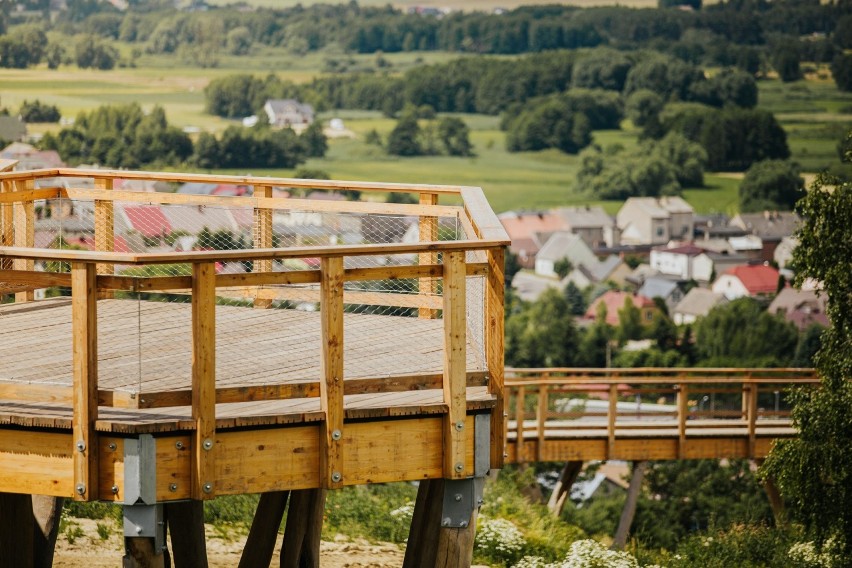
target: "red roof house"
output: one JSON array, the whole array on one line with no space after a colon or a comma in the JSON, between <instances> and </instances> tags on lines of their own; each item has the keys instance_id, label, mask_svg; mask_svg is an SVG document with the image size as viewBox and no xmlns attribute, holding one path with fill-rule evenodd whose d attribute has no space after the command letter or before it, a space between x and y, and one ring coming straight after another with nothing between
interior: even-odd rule
<instances>
[{"instance_id":1,"label":"red roof house","mask_svg":"<svg viewBox=\"0 0 852 568\"><path fill-rule=\"evenodd\" d=\"M171 224L159 206L153 205L142 205L138 206L124 206L123 208L129 224L132 228L147 238L151 238L168 235L172 230Z\"/></svg>"},{"instance_id":2,"label":"red roof house","mask_svg":"<svg viewBox=\"0 0 852 568\"><path fill-rule=\"evenodd\" d=\"M711 291L723 294L729 300L746 296L753 297L763 297L775 294L778 288L779 276L779 271L768 265L742 265L730 268L715 281Z\"/></svg>"},{"instance_id":3,"label":"red roof house","mask_svg":"<svg viewBox=\"0 0 852 568\"><path fill-rule=\"evenodd\" d=\"M602 303L606 305L607 311L606 318L606 322L611 325L615 326L619 325L619 318L618 313L624 306L626 298L630 298L634 306L640 309L642 316L641 320L643 324L651 323L654 313L659 310L652 299L641 295L618 291L608 291L593 301L584 315L584 319L589 320L595 320L597 315L598 306Z\"/></svg>"}]
</instances>

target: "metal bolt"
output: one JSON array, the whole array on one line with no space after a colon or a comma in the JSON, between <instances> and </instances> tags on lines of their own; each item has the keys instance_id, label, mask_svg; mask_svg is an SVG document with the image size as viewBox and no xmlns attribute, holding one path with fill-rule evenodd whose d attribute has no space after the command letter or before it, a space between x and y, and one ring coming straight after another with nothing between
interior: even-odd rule
<instances>
[{"instance_id":1,"label":"metal bolt","mask_svg":"<svg viewBox=\"0 0 852 568\"><path fill-rule=\"evenodd\" d=\"M137 534L141 534L143 531L143 527L139 526L136 526L136 530Z\"/></svg>"},{"instance_id":2,"label":"metal bolt","mask_svg":"<svg viewBox=\"0 0 852 568\"><path fill-rule=\"evenodd\" d=\"M504 418L508 418L509 414L508 416L508 412L504 412L503 415Z\"/></svg>"},{"instance_id":3,"label":"metal bolt","mask_svg":"<svg viewBox=\"0 0 852 568\"><path fill-rule=\"evenodd\" d=\"M331 478L332 482L337 483L338 483L342 480L342 476L340 472L333 472Z\"/></svg>"},{"instance_id":4,"label":"metal bolt","mask_svg":"<svg viewBox=\"0 0 852 568\"><path fill-rule=\"evenodd\" d=\"M337 429L333 431L331 435L332 439L336 441L341 439L342 436L341 431Z\"/></svg>"},{"instance_id":5,"label":"metal bolt","mask_svg":"<svg viewBox=\"0 0 852 568\"><path fill-rule=\"evenodd\" d=\"M76 443L76 447L78 451L83 452L85 451L86 447L86 445L84 441L81 440Z\"/></svg>"},{"instance_id":6,"label":"metal bolt","mask_svg":"<svg viewBox=\"0 0 852 568\"><path fill-rule=\"evenodd\" d=\"M76 485L76 492L80 495L84 495L86 492L86 485L82 483Z\"/></svg>"},{"instance_id":7,"label":"metal bolt","mask_svg":"<svg viewBox=\"0 0 852 568\"><path fill-rule=\"evenodd\" d=\"M477 506L482 506L483 504L483 500L482 498L478 498L477 501Z\"/></svg>"},{"instance_id":8,"label":"metal bolt","mask_svg":"<svg viewBox=\"0 0 852 568\"><path fill-rule=\"evenodd\" d=\"M184 447L184 443L181 441L177 441L175 445L176 449L181 450L183 450L185 446Z\"/></svg>"},{"instance_id":9,"label":"metal bolt","mask_svg":"<svg viewBox=\"0 0 852 568\"><path fill-rule=\"evenodd\" d=\"M464 469L464 465L461 463L457 463L454 467L455 471L461 473Z\"/></svg>"},{"instance_id":10,"label":"metal bolt","mask_svg":"<svg viewBox=\"0 0 852 568\"><path fill-rule=\"evenodd\" d=\"M458 421L455 425L456 430L461 431L464 427L464 422L462 421Z\"/></svg>"},{"instance_id":11,"label":"metal bolt","mask_svg":"<svg viewBox=\"0 0 852 568\"><path fill-rule=\"evenodd\" d=\"M171 483L169 486L169 490L172 492L176 492L178 487L176 483Z\"/></svg>"},{"instance_id":12,"label":"metal bolt","mask_svg":"<svg viewBox=\"0 0 852 568\"><path fill-rule=\"evenodd\" d=\"M448 517L446 517L442 519L442 526L446 527L450 525L451 521L452 520Z\"/></svg>"},{"instance_id":13,"label":"metal bolt","mask_svg":"<svg viewBox=\"0 0 852 568\"><path fill-rule=\"evenodd\" d=\"M209 439L205 439L202 444L203 449L207 451L211 450L213 446L213 441Z\"/></svg>"},{"instance_id":14,"label":"metal bolt","mask_svg":"<svg viewBox=\"0 0 852 568\"><path fill-rule=\"evenodd\" d=\"M213 489L213 484L208 482L203 485L202 488L205 493L211 493Z\"/></svg>"},{"instance_id":15,"label":"metal bolt","mask_svg":"<svg viewBox=\"0 0 852 568\"><path fill-rule=\"evenodd\" d=\"M456 494L454 495L454 499L457 503L458 502L462 501L462 497L463 498L461 494Z\"/></svg>"},{"instance_id":16,"label":"metal bolt","mask_svg":"<svg viewBox=\"0 0 852 568\"><path fill-rule=\"evenodd\" d=\"M112 493L116 495L117 495L119 491L119 487L117 485L113 485L111 488Z\"/></svg>"},{"instance_id":17,"label":"metal bolt","mask_svg":"<svg viewBox=\"0 0 852 568\"><path fill-rule=\"evenodd\" d=\"M109 451L116 451L117 447L117 444L115 443L109 443L108 446Z\"/></svg>"},{"instance_id":18,"label":"metal bolt","mask_svg":"<svg viewBox=\"0 0 852 568\"><path fill-rule=\"evenodd\" d=\"M468 526L468 522L467 521L463 521L460 523L460 527L462 528L466 528Z\"/></svg>"}]
</instances>

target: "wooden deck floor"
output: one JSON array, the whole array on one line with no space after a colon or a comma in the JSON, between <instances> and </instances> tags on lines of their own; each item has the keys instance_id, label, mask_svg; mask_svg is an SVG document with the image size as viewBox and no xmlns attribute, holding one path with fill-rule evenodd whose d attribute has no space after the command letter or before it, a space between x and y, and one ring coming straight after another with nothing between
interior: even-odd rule
<instances>
[{"instance_id":1,"label":"wooden deck floor","mask_svg":"<svg viewBox=\"0 0 852 568\"><path fill-rule=\"evenodd\" d=\"M191 327L190 304L127 300L99 300L98 305L99 389L134 393L184 391L191 388ZM232 306L217 306L216 388L298 384L320 380L320 321L318 313L293 310L263 310ZM373 315L346 314L344 318L344 380L441 374L443 361L443 322L439 320ZM32 303L0 306L0 383L71 386L72 380L71 306L67 297ZM319 398L217 404L217 428L228 428L322 421ZM347 420L446 413L440 388L427 390L347 395L344 402ZM97 430L113 433L186 430L193 428L189 407L138 409L100 408ZM67 429L71 427L71 408L58 403L29 403L0 400L0 424ZM469 387L467 395L469 409L490 407L492 399L484 387ZM479 347L468 343L468 371L484 370Z\"/></svg>"}]
</instances>

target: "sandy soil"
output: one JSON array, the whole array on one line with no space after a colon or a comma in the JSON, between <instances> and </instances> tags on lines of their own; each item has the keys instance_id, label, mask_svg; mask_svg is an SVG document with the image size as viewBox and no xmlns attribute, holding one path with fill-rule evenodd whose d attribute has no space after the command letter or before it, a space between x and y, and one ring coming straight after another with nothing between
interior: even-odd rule
<instances>
[{"instance_id":1,"label":"sandy soil","mask_svg":"<svg viewBox=\"0 0 852 568\"><path fill-rule=\"evenodd\" d=\"M114 568L120 565L123 552L123 541L121 528L111 521L96 521L84 519L71 519L72 532L78 525L84 536L72 537L73 543L69 542L68 529L59 535L54 563L55 568ZM387 543L373 544L362 541L351 541L339 535L334 542L323 542L321 548L322 566L332 568L370 568L397 567L402 565L404 551L396 545ZM211 568L237 567L246 535L232 533L224 535L207 525L208 560ZM107 526L109 533L108 539L102 539L98 532L98 522ZM278 549L271 565L277 567Z\"/></svg>"}]
</instances>

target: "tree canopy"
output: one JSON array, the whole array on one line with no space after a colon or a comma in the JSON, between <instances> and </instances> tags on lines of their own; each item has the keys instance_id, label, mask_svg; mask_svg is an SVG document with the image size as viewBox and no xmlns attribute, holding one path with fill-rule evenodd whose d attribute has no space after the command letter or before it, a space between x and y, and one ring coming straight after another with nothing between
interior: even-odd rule
<instances>
[{"instance_id":1,"label":"tree canopy","mask_svg":"<svg viewBox=\"0 0 852 568\"><path fill-rule=\"evenodd\" d=\"M803 196L804 182L797 164L788 161L778 160L767 160L753 164L747 171L739 189L740 205L740 210L744 212L752 212L766 210L792 210L796 202Z\"/></svg>"}]
</instances>

